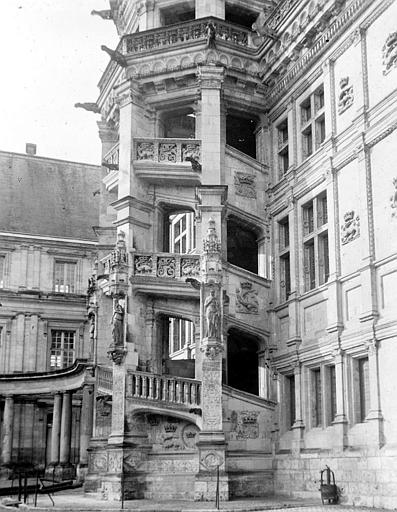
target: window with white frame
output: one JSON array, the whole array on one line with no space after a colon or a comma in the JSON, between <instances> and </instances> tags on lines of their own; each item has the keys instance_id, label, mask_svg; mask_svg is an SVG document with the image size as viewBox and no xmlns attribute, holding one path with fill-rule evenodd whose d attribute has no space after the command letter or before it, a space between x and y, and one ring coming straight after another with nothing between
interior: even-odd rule
<instances>
[{"instance_id":1,"label":"window with white frame","mask_svg":"<svg viewBox=\"0 0 397 512\"><path fill-rule=\"evenodd\" d=\"M54 370L68 367L72 365L75 359L75 331L69 330L52 330L51 333L50 360L50 369Z\"/></svg>"},{"instance_id":2,"label":"window with white frame","mask_svg":"<svg viewBox=\"0 0 397 512\"><path fill-rule=\"evenodd\" d=\"M329 277L329 266L328 227L327 199L326 192L323 193L305 204L302 209L303 223L303 247L304 269L304 287L305 291L313 289L327 282Z\"/></svg>"},{"instance_id":3,"label":"window with white frame","mask_svg":"<svg viewBox=\"0 0 397 512\"><path fill-rule=\"evenodd\" d=\"M280 302L283 302L287 300L291 292L290 261L290 242L289 221L288 216L279 221L279 255L280 277Z\"/></svg>"},{"instance_id":4,"label":"window with white frame","mask_svg":"<svg viewBox=\"0 0 397 512\"><path fill-rule=\"evenodd\" d=\"M186 212L173 215L169 217L170 223L170 252L185 254L191 252L195 247L195 231L194 212Z\"/></svg>"},{"instance_id":5,"label":"window with white frame","mask_svg":"<svg viewBox=\"0 0 397 512\"><path fill-rule=\"evenodd\" d=\"M278 178L282 179L287 172L289 167L289 143L288 122L287 118L277 125L277 140L278 174Z\"/></svg>"},{"instance_id":6,"label":"window with white frame","mask_svg":"<svg viewBox=\"0 0 397 512\"><path fill-rule=\"evenodd\" d=\"M5 257L4 255L0 255L0 288L2 288L4 287L4 283L5 265Z\"/></svg>"},{"instance_id":7,"label":"window with white frame","mask_svg":"<svg viewBox=\"0 0 397 512\"><path fill-rule=\"evenodd\" d=\"M76 293L76 272L77 266L76 262L62 261L55 261L54 274L54 291L62 293Z\"/></svg>"},{"instance_id":8,"label":"window with white frame","mask_svg":"<svg viewBox=\"0 0 397 512\"><path fill-rule=\"evenodd\" d=\"M301 125L300 129L301 135L301 140L302 158L303 160L309 157L312 153L318 149L325 139L326 131L324 101L324 89L322 85L300 103L300 117Z\"/></svg>"}]
</instances>

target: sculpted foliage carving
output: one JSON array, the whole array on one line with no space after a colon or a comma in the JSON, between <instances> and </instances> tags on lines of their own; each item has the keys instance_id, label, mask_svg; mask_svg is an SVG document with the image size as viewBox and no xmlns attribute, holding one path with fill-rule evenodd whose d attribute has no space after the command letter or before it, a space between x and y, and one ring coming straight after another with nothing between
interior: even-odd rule
<instances>
[{"instance_id":1,"label":"sculpted foliage carving","mask_svg":"<svg viewBox=\"0 0 397 512\"><path fill-rule=\"evenodd\" d=\"M345 77L340 80L340 90L338 102L338 113L341 114L347 110L354 102L353 87L349 83L349 77Z\"/></svg>"},{"instance_id":2,"label":"sculpted foliage carving","mask_svg":"<svg viewBox=\"0 0 397 512\"><path fill-rule=\"evenodd\" d=\"M135 269L135 275L146 275L151 274L153 267L153 260L152 256L137 256L134 261Z\"/></svg>"},{"instance_id":3,"label":"sculpted foliage carving","mask_svg":"<svg viewBox=\"0 0 397 512\"><path fill-rule=\"evenodd\" d=\"M383 73L385 75L389 73L393 67L397 67L397 31L392 33L388 36L382 49L383 64L384 68Z\"/></svg>"},{"instance_id":4,"label":"sculpted foliage carving","mask_svg":"<svg viewBox=\"0 0 397 512\"><path fill-rule=\"evenodd\" d=\"M393 178L394 191L392 196L390 198L390 205L392 209L392 217L397 217L397 177Z\"/></svg>"},{"instance_id":5,"label":"sculpted foliage carving","mask_svg":"<svg viewBox=\"0 0 397 512\"><path fill-rule=\"evenodd\" d=\"M175 276L175 258L171 257L160 257L158 258L157 267L157 276L159 277L163 277L174 278Z\"/></svg>"}]
</instances>

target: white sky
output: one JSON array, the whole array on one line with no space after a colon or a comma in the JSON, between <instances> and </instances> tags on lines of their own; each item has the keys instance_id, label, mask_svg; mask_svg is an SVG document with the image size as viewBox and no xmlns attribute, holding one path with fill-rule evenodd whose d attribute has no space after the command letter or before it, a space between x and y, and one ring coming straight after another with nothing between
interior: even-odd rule
<instances>
[{"instance_id":1,"label":"white sky","mask_svg":"<svg viewBox=\"0 0 397 512\"><path fill-rule=\"evenodd\" d=\"M106 21L90 14L92 9L100 10L109 8L108 0L0 0L0 61L1 65L0 94L0 150L25 153L25 142L37 143L37 155L42 156L100 164L100 144L96 122L101 116L74 107L75 102L95 102L99 93L97 84L109 60L109 56L100 49L101 43L115 49L118 41L116 29L112 21Z\"/></svg>"}]
</instances>

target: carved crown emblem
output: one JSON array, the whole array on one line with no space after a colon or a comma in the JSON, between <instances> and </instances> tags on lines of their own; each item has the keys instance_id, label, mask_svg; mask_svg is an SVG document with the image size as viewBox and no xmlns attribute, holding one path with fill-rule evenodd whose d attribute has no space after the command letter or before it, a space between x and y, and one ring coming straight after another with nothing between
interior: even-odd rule
<instances>
[{"instance_id":1,"label":"carved crown emblem","mask_svg":"<svg viewBox=\"0 0 397 512\"><path fill-rule=\"evenodd\" d=\"M252 283L250 282L241 282L240 285L242 290L251 290L252 288Z\"/></svg>"},{"instance_id":2,"label":"carved crown emblem","mask_svg":"<svg viewBox=\"0 0 397 512\"><path fill-rule=\"evenodd\" d=\"M341 78L340 83L340 88L344 88L348 86L349 82L349 77L343 77L345 78Z\"/></svg>"},{"instance_id":3,"label":"carved crown emblem","mask_svg":"<svg viewBox=\"0 0 397 512\"><path fill-rule=\"evenodd\" d=\"M344 221L347 222L348 222L354 219L354 211L352 210L353 211L349 211L344 214Z\"/></svg>"},{"instance_id":4,"label":"carved crown emblem","mask_svg":"<svg viewBox=\"0 0 397 512\"><path fill-rule=\"evenodd\" d=\"M246 412L242 413L242 423L246 425L250 424L250 425L258 423L257 422L258 412L256 411L248 411L250 412Z\"/></svg>"},{"instance_id":5,"label":"carved crown emblem","mask_svg":"<svg viewBox=\"0 0 397 512\"><path fill-rule=\"evenodd\" d=\"M175 433L177 429L177 425L173 424L166 424L164 427L165 432L170 433Z\"/></svg>"}]
</instances>

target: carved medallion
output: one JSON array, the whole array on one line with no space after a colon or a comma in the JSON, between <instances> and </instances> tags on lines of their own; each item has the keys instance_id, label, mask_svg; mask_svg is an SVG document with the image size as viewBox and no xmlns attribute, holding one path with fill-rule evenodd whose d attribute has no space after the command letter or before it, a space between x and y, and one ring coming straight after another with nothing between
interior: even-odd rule
<instances>
[{"instance_id":1,"label":"carved medallion","mask_svg":"<svg viewBox=\"0 0 397 512\"><path fill-rule=\"evenodd\" d=\"M383 66L384 66L383 74L385 75L389 73L392 69L392 68L397 66L397 32L393 32L388 36L382 49Z\"/></svg>"},{"instance_id":2,"label":"carved medallion","mask_svg":"<svg viewBox=\"0 0 397 512\"><path fill-rule=\"evenodd\" d=\"M162 162L170 162L175 163L177 160L177 144L173 143L174 144L168 143L161 143L159 146L159 161Z\"/></svg>"},{"instance_id":3,"label":"carved medallion","mask_svg":"<svg viewBox=\"0 0 397 512\"><path fill-rule=\"evenodd\" d=\"M341 114L347 110L353 103L354 99L353 90L353 86L349 85L349 77L345 77L340 80L340 89L338 103L338 113Z\"/></svg>"},{"instance_id":4,"label":"carved medallion","mask_svg":"<svg viewBox=\"0 0 397 512\"><path fill-rule=\"evenodd\" d=\"M258 294L258 290L254 289L251 282L240 282L240 289L236 289L236 312L240 313L251 314L258 314L259 307Z\"/></svg>"},{"instance_id":5,"label":"carved medallion","mask_svg":"<svg viewBox=\"0 0 397 512\"><path fill-rule=\"evenodd\" d=\"M204 455L203 456L200 461L201 465L206 469L210 471L214 471L220 466L223 464L223 460L222 456L218 453L214 451L213 452L209 452Z\"/></svg>"},{"instance_id":6,"label":"carved medallion","mask_svg":"<svg viewBox=\"0 0 397 512\"><path fill-rule=\"evenodd\" d=\"M199 259L188 258L184 258L182 259L181 260L181 276L184 277L190 277L199 275L200 269Z\"/></svg>"},{"instance_id":7,"label":"carved medallion","mask_svg":"<svg viewBox=\"0 0 397 512\"><path fill-rule=\"evenodd\" d=\"M256 177L250 174L239 172L234 173L234 180L235 190L236 194L245 197L249 198L253 198L253 199L257 197L256 190Z\"/></svg>"},{"instance_id":8,"label":"carved medallion","mask_svg":"<svg viewBox=\"0 0 397 512\"><path fill-rule=\"evenodd\" d=\"M344 224L341 226L342 244L346 244L354 240L360 236L360 219L358 215L356 217L353 209L352 211L346 212L344 216Z\"/></svg>"}]
</instances>

